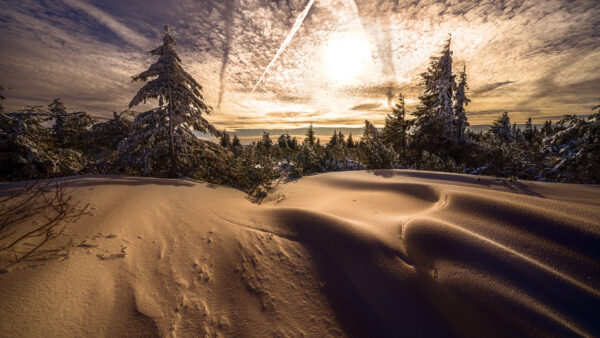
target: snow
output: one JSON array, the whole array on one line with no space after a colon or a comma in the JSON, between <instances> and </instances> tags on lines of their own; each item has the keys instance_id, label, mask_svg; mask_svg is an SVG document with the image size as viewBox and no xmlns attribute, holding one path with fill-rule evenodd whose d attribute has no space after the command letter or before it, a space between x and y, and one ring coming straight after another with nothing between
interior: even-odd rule
<instances>
[{"instance_id":1,"label":"snow","mask_svg":"<svg viewBox=\"0 0 600 338\"><path fill-rule=\"evenodd\" d=\"M279 185L261 205L251 203L241 191L184 179L164 179L100 175L66 178L72 198L90 204L93 215L80 218L65 229L72 243L67 258L21 264L0 275L0 330L3 336L303 336L556 335L578 335L591 336L600 334L595 317L600 304L600 257L597 250L600 236L600 191L597 186L532 182L512 184L489 177L407 170L342 171L311 176ZM18 188L22 183L0 183L0 195Z\"/></svg>"}]
</instances>

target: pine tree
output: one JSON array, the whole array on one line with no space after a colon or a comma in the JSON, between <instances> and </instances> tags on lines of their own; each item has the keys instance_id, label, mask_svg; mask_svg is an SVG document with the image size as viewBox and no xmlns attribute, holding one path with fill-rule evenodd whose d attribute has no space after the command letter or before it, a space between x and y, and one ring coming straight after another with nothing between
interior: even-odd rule
<instances>
[{"instance_id":1,"label":"pine tree","mask_svg":"<svg viewBox=\"0 0 600 338\"><path fill-rule=\"evenodd\" d=\"M546 120L548 121L545 121L543 126L542 128L542 132L545 138L553 134L553 128L552 121L550 120Z\"/></svg>"},{"instance_id":2,"label":"pine tree","mask_svg":"<svg viewBox=\"0 0 600 338\"><path fill-rule=\"evenodd\" d=\"M0 177L4 179L37 179L52 176L74 175L82 169L78 153L67 149L60 149L56 150L53 144L53 138L48 129L43 127L43 123L48 119L48 113L43 110L41 106L28 106L18 112L12 113L6 113L0 112Z\"/></svg>"},{"instance_id":3,"label":"pine tree","mask_svg":"<svg viewBox=\"0 0 600 338\"><path fill-rule=\"evenodd\" d=\"M16 113L8 113L0 112L0 179L5 180L43 178L59 173L58 159L51 151L49 136L41 125L42 121L40 114L29 114L24 112Z\"/></svg>"},{"instance_id":4,"label":"pine tree","mask_svg":"<svg viewBox=\"0 0 600 338\"><path fill-rule=\"evenodd\" d=\"M279 168L275 165L272 157L261 153L257 146L262 142L258 141L251 144L243 148L236 149L236 156L233 163L229 164L231 167L231 178L229 183L241 188L248 193L251 197L260 199L265 197L267 193L272 187L273 180L279 176L280 172Z\"/></svg>"},{"instance_id":5,"label":"pine tree","mask_svg":"<svg viewBox=\"0 0 600 338\"><path fill-rule=\"evenodd\" d=\"M394 160L394 153L383 143L375 126L365 119L365 127L363 132L363 136L359 143L360 156L362 163L366 165L368 169L379 169L392 168Z\"/></svg>"},{"instance_id":6,"label":"pine tree","mask_svg":"<svg viewBox=\"0 0 600 338\"><path fill-rule=\"evenodd\" d=\"M523 139L519 129L516 128L516 124L511 125L510 119L508 112L504 112L501 117L494 121L492 125L486 134L487 147L485 155L488 169L487 173L504 176L509 175L517 175L524 170L524 158L528 158L524 150Z\"/></svg>"},{"instance_id":7,"label":"pine tree","mask_svg":"<svg viewBox=\"0 0 600 338\"><path fill-rule=\"evenodd\" d=\"M431 57L430 64L427 72L421 74L423 80L422 84L424 87L424 93L420 98L421 104L418 108L417 117L424 115L432 115L441 119L449 130L453 116L453 106L452 102L453 94L453 89L455 86L455 77L452 73L452 51L450 50L451 42L451 38L449 38L444 46L440 56Z\"/></svg>"},{"instance_id":8,"label":"pine tree","mask_svg":"<svg viewBox=\"0 0 600 338\"><path fill-rule=\"evenodd\" d=\"M494 121L489 131L489 133L493 136L494 142L504 144L510 143L513 138L513 133L511 129L511 125L510 118L508 112L504 112L501 117Z\"/></svg>"},{"instance_id":9,"label":"pine tree","mask_svg":"<svg viewBox=\"0 0 600 338\"><path fill-rule=\"evenodd\" d=\"M232 147L240 147L241 145L241 143L238 137L237 138L237 134L234 134L234 137L232 143Z\"/></svg>"},{"instance_id":10,"label":"pine tree","mask_svg":"<svg viewBox=\"0 0 600 338\"><path fill-rule=\"evenodd\" d=\"M90 152L93 140L91 133L91 128L95 121L89 114L83 111L67 114L66 118L64 121L64 140L65 146L85 153Z\"/></svg>"},{"instance_id":11,"label":"pine tree","mask_svg":"<svg viewBox=\"0 0 600 338\"><path fill-rule=\"evenodd\" d=\"M528 118L522 133L521 145L521 150L525 157L524 163L530 166L527 168L533 167L539 169L543 167L542 138L542 132L538 130L536 126L533 125L531 118ZM538 172L530 168L530 174L528 178L533 178Z\"/></svg>"},{"instance_id":12,"label":"pine tree","mask_svg":"<svg viewBox=\"0 0 600 338\"><path fill-rule=\"evenodd\" d=\"M52 128L53 132L53 135L56 139L58 144L62 146L64 143L64 125L65 119L67 114L65 105L60 98L55 98L52 103L48 105L50 115L50 119L53 119L55 122Z\"/></svg>"},{"instance_id":13,"label":"pine tree","mask_svg":"<svg viewBox=\"0 0 600 338\"><path fill-rule=\"evenodd\" d=\"M267 150L270 150L273 144L272 139L271 141L270 134L268 133L263 131L263 135L259 143L261 147L262 147Z\"/></svg>"},{"instance_id":14,"label":"pine tree","mask_svg":"<svg viewBox=\"0 0 600 338\"><path fill-rule=\"evenodd\" d=\"M466 114L465 110L465 106L467 106L470 101L466 96L465 92L467 88L468 90L466 71L466 65L465 65L462 72L459 75L459 81L456 87L454 102L454 127L456 139L460 142L465 142L465 130L469 125Z\"/></svg>"},{"instance_id":15,"label":"pine tree","mask_svg":"<svg viewBox=\"0 0 600 338\"><path fill-rule=\"evenodd\" d=\"M292 158L294 164L291 170L290 174L294 177L299 177L310 173L322 171L321 157L318 153L318 149L314 146L310 146L308 142L304 142L303 144L298 146L298 150Z\"/></svg>"},{"instance_id":16,"label":"pine tree","mask_svg":"<svg viewBox=\"0 0 600 338\"><path fill-rule=\"evenodd\" d=\"M305 143L312 147L313 146L314 146L316 142L315 139L313 127L312 123L311 123L306 133L306 138L304 139L304 143Z\"/></svg>"},{"instance_id":17,"label":"pine tree","mask_svg":"<svg viewBox=\"0 0 600 338\"><path fill-rule=\"evenodd\" d=\"M415 125L412 143L412 147L417 153L418 158L424 150L441 156L454 140L453 125L453 89L455 86L455 78L452 72L452 62L451 39L449 38L444 46L440 56L431 57L429 67L427 71L421 74L424 91L423 95L419 97L420 103L415 113Z\"/></svg>"},{"instance_id":18,"label":"pine tree","mask_svg":"<svg viewBox=\"0 0 600 338\"><path fill-rule=\"evenodd\" d=\"M347 138L346 144L347 148L352 149L350 148L355 148L356 145L352 137L352 133L349 133L348 140Z\"/></svg>"},{"instance_id":19,"label":"pine tree","mask_svg":"<svg viewBox=\"0 0 600 338\"><path fill-rule=\"evenodd\" d=\"M138 115L134 121L133 132L119 147L119 153L124 163L132 167L141 169L144 174L155 174L162 175L166 172L163 168L165 162L170 162L169 176L176 177L178 170L184 170L189 173L195 171L199 165L198 158L208 154L220 151L200 140L192 133L192 128L197 131L219 136L219 132L202 115L210 113L212 109L205 104L202 94L202 87L183 69L181 60L174 49L175 41L170 33L170 26L166 25L162 46L148 52L154 56L158 56L158 60L145 71L138 75L133 77L133 81L139 81L146 82L129 104L130 108L145 102L149 99L157 99L159 107ZM203 151L210 152L205 154L197 154Z\"/></svg>"},{"instance_id":20,"label":"pine tree","mask_svg":"<svg viewBox=\"0 0 600 338\"><path fill-rule=\"evenodd\" d=\"M296 137L292 137L289 143L289 147L294 150L298 149L298 141Z\"/></svg>"},{"instance_id":21,"label":"pine tree","mask_svg":"<svg viewBox=\"0 0 600 338\"><path fill-rule=\"evenodd\" d=\"M243 149L243 147L240 140L237 136L237 134L234 134L231 144L231 148L236 156L240 154Z\"/></svg>"},{"instance_id":22,"label":"pine tree","mask_svg":"<svg viewBox=\"0 0 600 338\"><path fill-rule=\"evenodd\" d=\"M220 138L220 144L225 148L230 148L231 146L230 137L226 130L223 130L223 131Z\"/></svg>"},{"instance_id":23,"label":"pine tree","mask_svg":"<svg viewBox=\"0 0 600 338\"><path fill-rule=\"evenodd\" d=\"M282 134L281 134L278 139L278 144L279 148L284 149L290 149L292 150L297 149L297 140L294 136L293 138L286 132Z\"/></svg>"},{"instance_id":24,"label":"pine tree","mask_svg":"<svg viewBox=\"0 0 600 338\"><path fill-rule=\"evenodd\" d=\"M574 115L567 115L557 122L554 128L554 133L550 136L544 139L544 151L546 154L546 166L551 167L544 171L544 176L552 180L562 182L585 183L597 184L600 183L600 110L586 118L579 118Z\"/></svg>"},{"instance_id":25,"label":"pine tree","mask_svg":"<svg viewBox=\"0 0 600 338\"><path fill-rule=\"evenodd\" d=\"M130 134L132 123L128 117L133 115L133 112L126 110L120 113L113 112L113 118L105 122L94 124L91 130L92 138L96 147L103 147L112 150L116 150L119 143Z\"/></svg>"},{"instance_id":26,"label":"pine tree","mask_svg":"<svg viewBox=\"0 0 600 338\"><path fill-rule=\"evenodd\" d=\"M346 143L345 138L341 130L338 133L338 142L342 147L346 147Z\"/></svg>"},{"instance_id":27,"label":"pine tree","mask_svg":"<svg viewBox=\"0 0 600 338\"><path fill-rule=\"evenodd\" d=\"M60 148L67 148L76 149L80 151L87 151L91 145L92 141L91 133L90 129L94 123L94 119L90 115L83 111L70 113L67 113L65 106L60 98L56 98L48 106L49 110L47 120L54 120L54 124L52 127L52 133L54 137L56 145Z\"/></svg>"},{"instance_id":28,"label":"pine tree","mask_svg":"<svg viewBox=\"0 0 600 338\"><path fill-rule=\"evenodd\" d=\"M400 93L399 98L399 102L395 104L392 110L392 113L385 116L385 124L381 136L385 144L391 147L398 155L403 156L406 152L406 144L408 125L409 125L405 118L406 113L404 96Z\"/></svg>"},{"instance_id":29,"label":"pine tree","mask_svg":"<svg viewBox=\"0 0 600 338\"><path fill-rule=\"evenodd\" d=\"M336 131L334 129L333 134L328 143L328 147L335 147L339 144L338 141L338 135Z\"/></svg>"},{"instance_id":30,"label":"pine tree","mask_svg":"<svg viewBox=\"0 0 600 338\"><path fill-rule=\"evenodd\" d=\"M282 149L286 149L289 148L291 140L289 134L285 133L284 133L279 136L277 141L278 147Z\"/></svg>"},{"instance_id":31,"label":"pine tree","mask_svg":"<svg viewBox=\"0 0 600 338\"><path fill-rule=\"evenodd\" d=\"M528 143L531 143L534 139L534 137L535 135L531 117L529 117L526 123L524 128L523 135L525 139Z\"/></svg>"}]
</instances>

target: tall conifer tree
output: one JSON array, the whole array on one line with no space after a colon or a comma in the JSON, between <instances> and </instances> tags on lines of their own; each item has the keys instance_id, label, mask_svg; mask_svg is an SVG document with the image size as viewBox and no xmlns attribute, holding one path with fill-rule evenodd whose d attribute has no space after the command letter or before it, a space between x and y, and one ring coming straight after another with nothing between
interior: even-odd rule
<instances>
[{"instance_id":1,"label":"tall conifer tree","mask_svg":"<svg viewBox=\"0 0 600 338\"><path fill-rule=\"evenodd\" d=\"M310 146L314 146L316 142L312 123L311 123L308 129L306 135L306 137L303 142Z\"/></svg>"},{"instance_id":2,"label":"tall conifer tree","mask_svg":"<svg viewBox=\"0 0 600 338\"><path fill-rule=\"evenodd\" d=\"M432 57L427 72L421 74L423 80L424 94L420 97L421 103L418 109L417 116L424 115L432 115L441 119L449 126L453 116L453 90L455 82L455 77L452 73L452 61L451 38L449 38L443 48L441 55Z\"/></svg>"},{"instance_id":3,"label":"tall conifer tree","mask_svg":"<svg viewBox=\"0 0 600 338\"><path fill-rule=\"evenodd\" d=\"M240 141L236 134L235 133L231 144L231 146L234 148L241 148L242 146Z\"/></svg>"},{"instance_id":4,"label":"tall conifer tree","mask_svg":"<svg viewBox=\"0 0 600 338\"><path fill-rule=\"evenodd\" d=\"M364 126L363 136L358 145L361 162L365 164L368 169L381 169L392 168L394 160L394 154L383 142L376 127L367 120L365 120L365 128Z\"/></svg>"},{"instance_id":5,"label":"tall conifer tree","mask_svg":"<svg viewBox=\"0 0 600 338\"><path fill-rule=\"evenodd\" d=\"M459 75L459 81L456 87L454 107L454 125L455 133L456 137L459 142L463 142L465 138L465 130L469 125L466 114L465 110L465 106L467 106L470 101L466 96L466 90L468 89L466 71L466 65L465 65L462 72Z\"/></svg>"},{"instance_id":6,"label":"tall conifer tree","mask_svg":"<svg viewBox=\"0 0 600 338\"><path fill-rule=\"evenodd\" d=\"M511 125L510 118L508 112L504 112L501 117L494 121L488 132L493 136L494 142L502 144L507 144L511 142L513 138L513 132L511 129Z\"/></svg>"},{"instance_id":7,"label":"tall conifer tree","mask_svg":"<svg viewBox=\"0 0 600 338\"><path fill-rule=\"evenodd\" d=\"M333 134L328 143L329 148L330 147L334 147L337 146L339 142L338 141L338 135L336 131L334 129Z\"/></svg>"},{"instance_id":8,"label":"tall conifer tree","mask_svg":"<svg viewBox=\"0 0 600 338\"><path fill-rule=\"evenodd\" d=\"M408 122L405 118L406 113L404 96L400 93L399 98L399 102L395 104L392 110L392 113L385 116L385 124L382 133L382 140L389 146L391 146L398 155L404 155L406 148L406 142L408 126Z\"/></svg>"},{"instance_id":9,"label":"tall conifer tree","mask_svg":"<svg viewBox=\"0 0 600 338\"><path fill-rule=\"evenodd\" d=\"M342 132L343 131L339 130L337 139L339 144L343 147L347 146L346 145L345 137Z\"/></svg>"},{"instance_id":10,"label":"tall conifer tree","mask_svg":"<svg viewBox=\"0 0 600 338\"><path fill-rule=\"evenodd\" d=\"M286 132L282 134L278 137L277 145L278 143L279 148L283 149L290 148L291 148L291 139L290 135Z\"/></svg>"},{"instance_id":11,"label":"tall conifer tree","mask_svg":"<svg viewBox=\"0 0 600 338\"><path fill-rule=\"evenodd\" d=\"M176 177L181 164L187 171L193 170L195 158L194 152L201 148L211 148L203 144L191 131L194 130L219 136L219 132L204 118L203 114L210 114L212 108L206 105L202 93L202 87L182 68L182 61L175 51L174 46L176 42L171 35L170 26L166 25L164 35L163 44L148 53L159 58L147 70L138 75L133 77L133 81L146 82L129 104L131 108L150 99L157 99L159 107L138 115L134 121L133 132L119 147L121 155L124 161L137 168L141 168L144 174L165 174L161 167L166 162L170 162L169 176Z\"/></svg>"},{"instance_id":12,"label":"tall conifer tree","mask_svg":"<svg viewBox=\"0 0 600 338\"><path fill-rule=\"evenodd\" d=\"M356 145L354 141L353 140L352 133L349 133L348 140L347 138L346 144L347 148L355 148Z\"/></svg>"},{"instance_id":13,"label":"tall conifer tree","mask_svg":"<svg viewBox=\"0 0 600 338\"><path fill-rule=\"evenodd\" d=\"M524 128L523 135L526 141L530 143L533 141L535 134L534 128L533 126L531 117L529 117L528 120L527 120Z\"/></svg>"},{"instance_id":14,"label":"tall conifer tree","mask_svg":"<svg viewBox=\"0 0 600 338\"><path fill-rule=\"evenodd\" d=\"M220 144L225 148L230 148L231 144L230 137L226 130L223 130L222 135L221 133Z\"/></svg>"},{"instance_id":15,"label":"tall conifer tree","mask_svg":"<svg viewBox=\"0 0 600 338\"><path fill-rule=\"evenodd\" d=\"M62 145L64 141L64 125L67 114L66 108L64 104L60 98L55 98L52 103L51 102L48 106L51 120L52 118L55 122L52 128L53 134L56 139L58 144Z\"/></svg>"},{"instance_id":16,"label":"tall conifer tree","mask_svg":"<svg viewBox=\"0 0 600 338\"><path fill-rule=\"evenodd\" d=\"M454 142L453 123L454 114L453 109L453 89L455 86L455 77L452 73L452 62L451 37L446 42L440 55L431 57L429 66L427 71L421 74L424 91L423 95L419 97L420 103L415 113L415 128L413 138L414 149L419 153L417 156L421 157L421 152L424 150L441 155L453 140Z\"/></svg>"},{"instance_id":17,"label":"tall conifer tree","mask_svg":"<svg viewBox=\"0 0 600 338\"><path fill-rule=\"evenodd\" d=\"M272 139L270 138L270 134L264 131L263 130L263 135L260 141L259 142L261 146L268 150L272 147L273 143Z\"/></svg>"}]
</instances>

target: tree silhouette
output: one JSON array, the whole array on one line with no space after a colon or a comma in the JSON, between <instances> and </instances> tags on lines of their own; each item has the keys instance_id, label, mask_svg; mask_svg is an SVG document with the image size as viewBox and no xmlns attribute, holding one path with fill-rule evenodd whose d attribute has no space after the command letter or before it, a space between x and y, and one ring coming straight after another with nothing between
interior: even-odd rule
<instances>
[{"instance_id":1,"label":"tree silhouette","mask_svg":"<svg viewBox=\"0 0 600 338\"><path fill-rule=\"evenodd\" d=\"M308 144L310 146L314 146L316 142L312 123L311 123L306 133L306 138L304 139L304 143Z\"/></svg>"}]
</instances>

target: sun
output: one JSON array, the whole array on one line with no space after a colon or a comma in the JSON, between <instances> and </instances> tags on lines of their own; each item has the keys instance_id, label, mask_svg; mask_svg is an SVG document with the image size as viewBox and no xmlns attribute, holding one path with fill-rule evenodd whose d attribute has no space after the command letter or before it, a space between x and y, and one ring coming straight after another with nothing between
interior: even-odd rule
<instances>
[{"instance_id":1,"label":"sun","mask_svg":"<svg viewBox=\"0 0 600 338\"><path fill-rule=\"evenodd\" d=\"M329 81L333 84L341 86L352 85L360 76L365 70L371 59L371 55L370 46L364 32L346 32L332 35L324 46L322 56L323 57L324 73Z\"/></svg>"}]
</instances>

